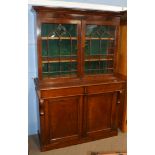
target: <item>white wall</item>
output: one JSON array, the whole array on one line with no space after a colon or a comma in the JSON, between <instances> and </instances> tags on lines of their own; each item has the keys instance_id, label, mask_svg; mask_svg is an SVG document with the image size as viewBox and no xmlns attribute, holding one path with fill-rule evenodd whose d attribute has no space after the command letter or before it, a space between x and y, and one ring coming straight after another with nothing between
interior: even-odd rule
<instances>
[{"instance_id":1,"label":"white wall","mask_svg":"<svg viewBox=\"0 0 155 155\"><path fill-rule=\"evenodd\" d=\"M36 47L35 30L35 14L31 12L31 7L29 4L28 9L28 133L30 134L28 135L37 133L38 127L37 109L38 107L36 99L36 95L34 86L33 77L37 77L37 64Z\"/></svg>"},{"instance_id":2,"label":"white wall","mask_svg":"<svg viewBox=\"0 0 155 155\"><path fill-rule=\"evenodd\" d=\"M111 5L118 6L127 7L127 0L58 0L58 1L73 2L89 3L98 4L102 4Z\"/></svg>"}]
</instances>

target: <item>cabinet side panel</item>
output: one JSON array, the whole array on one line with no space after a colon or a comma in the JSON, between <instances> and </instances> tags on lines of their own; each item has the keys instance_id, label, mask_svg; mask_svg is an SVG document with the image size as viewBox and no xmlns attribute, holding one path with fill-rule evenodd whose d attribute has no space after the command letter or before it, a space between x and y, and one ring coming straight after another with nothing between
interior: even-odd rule
<instances>
[{"instance_id":1,"label":"cabinet side panel","mask_svg":"<svg viewBox=\"0 0 155 155\"><path fill-rule=\"evenodd\" d=\"M127 18L126 16L124 21L123 19L122 22L120 26L121 37L120 42L120 48L119 52L120 50L118 57L119 61L118 68L118 73L119 73L127 77L127 23L126 23ZM126 90L124 98L124 100L123 104L120 105L120 109L122 109L120 117L119 116L120 122L119 127L123 132L127 132L127 90Z\"/></svg>"}]
</instances>

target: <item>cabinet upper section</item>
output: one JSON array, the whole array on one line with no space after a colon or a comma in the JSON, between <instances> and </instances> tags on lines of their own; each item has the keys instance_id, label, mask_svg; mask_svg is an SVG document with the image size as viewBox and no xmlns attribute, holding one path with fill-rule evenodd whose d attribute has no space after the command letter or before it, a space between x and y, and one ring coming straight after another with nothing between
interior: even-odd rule
<instances>
[{"instance_id":1,"label":"cabinet upper section","mask_svg":"<svg viewBox=\"0 0 155 155\"><path fill-rule=\"evenodd\" d=\"M112 12L80 10L54 8L38 7L33 7L37 14L37 41L38 63L38 76L39 80L50 80L70 78L80 78L92 76L96 75L101 76L109 74L113 74L116 72L117 64L117 55L119 36L120 12Z\"/></svg>"}]
</instances>

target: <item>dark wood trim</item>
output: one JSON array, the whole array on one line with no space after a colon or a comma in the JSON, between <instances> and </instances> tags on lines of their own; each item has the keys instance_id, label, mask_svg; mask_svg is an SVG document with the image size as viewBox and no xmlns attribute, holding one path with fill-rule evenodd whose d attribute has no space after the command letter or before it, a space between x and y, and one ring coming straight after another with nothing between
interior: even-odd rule
<instances>
[{"instance_id":1,"label":"dark wood trim","mask_svg":"<svg viewBox=\"0 0 155 155\"><path fill-rule=\"evenodd\" d=\"M114 74L117 74L117 70L118 66L117 68L118 64L118 58L119 48L120 34L120 28L118 25L116 28L116 35L115 48L114 61Z\"/></svg>"},{"instance_id":2,"label":"dark wood trim","mask_svg":"<svg viewBox=\"0 0 155 155\"><path fill-rule=\"evenodd\" d=\"M116 104L117 98L117 90L113 95L112 104L113 102L112 106L111 115L111 127L113 130L117 130L117 124L116 111L117 113L116 109L116 106L117 102Z\"/></svg>"},{"instance_id":3,"label":"dark wood trim","mask_svg":"<svg viewBox=\"0 0 155 155\"><path fill-rule=\"evenodd\" d=\"M121 20L120 24L123 25L127 25L127 11L123 11L121 14Z\"/></svg>"},{"instance_id":4,"label":"dark wood trim","mask_svg":"<svg viewBox=\"0 0 155 155\"><path fill-rule=\"evenodd\" d=\"M45 122L44 108L44 100L40 99L39 102L39 108L40 114L39 112L40 118L40 133L45 133L45 131L46 133L44 124ZM46 137L44 135L40 134L40 141L41 145L46 145Z\"/></svg>"},{"instance_id":5,"label":"dark wood trim","mask_svg":"<svg viewBox=\"0 0 155 155\"><path fill-rule=\"evenodd\" d=\"M40 22L43 23L50 23L59 24L57 23L64 24L81 24L81 21L79 20L66 19L60 18L59 19L55 18L40 18Z\"/></svg>"},{"instance_id":6,"label":"dark wood trim","mask_svg":"<svg viewBox=\"0 0 155 155\"><path fill-rule=\"evenodd\" d=\"M39 80L42 80L42 62L41 64L42 60L42 50L41 35L41 24L40 19L38 13L37 15L37 44L38 58L38 76Z\"/></svg>"},{"instance_id":7,"label":"dark wood trim","mask_svg":"<svg viewBox=\"0 0 155 155\"><path fill-rule=\"evenodd\" d=\"M84 64L84 60L85 54L84 56L85 46L85 35L82 35L81 37L81 77L84 77L84 67L82 67L82 66L86 65ZM82 20L81 25L81 34L85 34L85 24L86 24L85 20Z\"/></svg>"},{"instance_id":8,"label":"dark wood trim","mask_svg":"<svg viewBox=\"0 0 155 155\"><path fill-rule=\"evenodd\" d=\"M91 20L86 20L86 23L84 24L91 24L95 25L93 24L100 25L119 25L120 23L119 17L118 20L116 17L115 19L117 20L113 21L109 20L111 21L105 21Z\"/></svg>"},{"instance_id":9,"label":"dark wood trim","mask_svg":"<svg viewBox=\"0 0 155 155\"><path fill-rule=\"evenodd\" d=\"M121 11L116 11L118 12L114 11L104 11L85 9L78 9L74 8L74 9L69 8L53 7L49 7L37 6L33 6L33 9L37 12L56 12L56 13L58 12L63 13L67 12L77 14L92 15L96 14L94 15L103 15L101 16L106 15L116 16L120 17L121 15Z\"/></svg>"},{"instance_id":10,"label":"dark wood trim","mask_svg":"<svg viewBox=\"0 0 155 155\"><path fill-rule=\"evenodd\" d=\"M81 77L81 72L82 72L81 68L82 70L81 65L82 67L81 62L82 62L81 57L81 32L80 34L81 30L81 22L79 22L77 26L77 31L78 37L77 35L78 39L77 44L78 49L77 52L78 50L77 59L77 63L78 67L77 65L78 73L78 77Z\"/></svg>"},{"instance_id":11,"label":"dark wood trim","mask_svg":"<svg viewBox=\"0 0 155 155\"><path fill-rule=\"evenodd\" d=\"M122 78L127 81L127 41L126 43L127 39L127 11L125 11L120 14L122 14L121 18L120 27L121 32L120 35L121 33L120 47L119 52L120 50L118 57L119 62L118 64L118 68L117 71L118 69L117 77L118 75L121 79ZM118 121L119 119L119 123L118 125L121 131L123 132L127 132L127 86L126 86L124 98L123 103L122 102L119 106L119 116Z\"/></svg>"}]
</instances>

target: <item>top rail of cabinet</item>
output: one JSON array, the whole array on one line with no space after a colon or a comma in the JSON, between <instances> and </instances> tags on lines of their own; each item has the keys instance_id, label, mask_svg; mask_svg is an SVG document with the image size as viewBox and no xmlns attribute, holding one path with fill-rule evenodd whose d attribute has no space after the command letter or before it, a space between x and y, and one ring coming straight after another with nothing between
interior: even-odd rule
<instances>
[{"instance_id":1,"label":"top rail of cabinet","mask_svg":"<svg viewBox=\"0 0 155 155\"><path fill-rule=\"evenodd\" d=\"M74 13L76 14L91 15L93 14L98 15L103 15L118 16L118 17L122 16L123 13L127 11L106 11L96 10L84 9L70 8L54 7L37 6L33 6L33 10L35 10L37 12L50 12L59 13L57 12L63 13L61 12L66 13L64 12L68 13L72 13L70 14Z\"/></svg>"}]
</instances>

